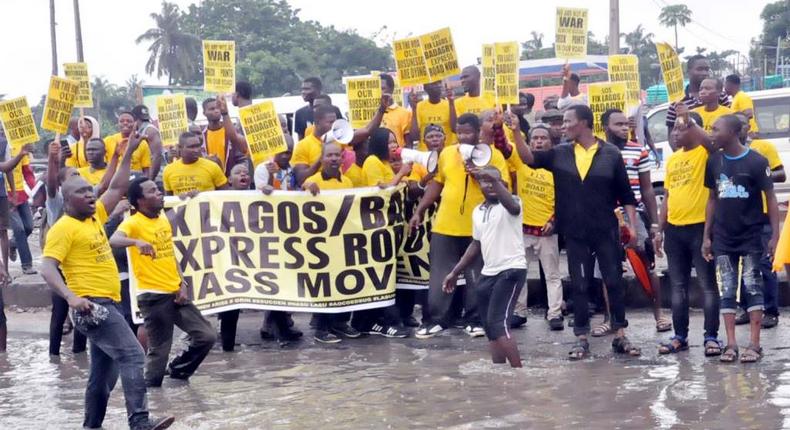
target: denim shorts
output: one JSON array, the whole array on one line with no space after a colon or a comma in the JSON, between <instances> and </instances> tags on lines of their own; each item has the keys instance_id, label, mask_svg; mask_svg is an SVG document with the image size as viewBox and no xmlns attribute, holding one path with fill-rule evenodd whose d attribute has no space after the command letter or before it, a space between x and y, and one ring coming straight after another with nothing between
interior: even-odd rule
<instances>
[{"instance_id":1,"label":"denim shorts","mask_svg":"<svg viewBox=\"0 0 790 430\"><path fill-rule=\"evenodd\" d=\"M720 310L721 314L736 313L738 300L739 280L743 279L743 290L746 297L740 297L740 302L745 304L747 312L764 310L763 281L759 263L762 256L761 253L720 253L715 256L716 278L721 295L721 303Z\"/></svg>"}]
</instances>

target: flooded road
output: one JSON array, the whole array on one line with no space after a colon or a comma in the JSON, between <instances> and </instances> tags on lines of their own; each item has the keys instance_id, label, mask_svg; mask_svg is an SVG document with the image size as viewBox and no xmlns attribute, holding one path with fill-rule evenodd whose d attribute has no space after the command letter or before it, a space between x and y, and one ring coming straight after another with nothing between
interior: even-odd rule
<instances>
[{"instance_id":1,"label":"flooded road","mask_svg":"<svg viewBox=\"0 0 790 430\"><path fill-rule=\"evenodd\" d=\"M717 360L704 358L701 345L702 317L698 311L692 314L690 351L671 356L658 356L653 345L669 336L655 334L650 313L630 312L631 338L643 348L643 357L637 359L613 357L609 344L612 338L592 339L593 359L573 364L564 358L573 341L571 331L549 332L541 315L533 313L527 327L516 331L526 367L515 370L489 363L485 340L469 338L456 329L430 340L388 340L378 337L348 340L333 346L315 345L309 336L306 317L295 318L308 339L282 350L273 342L261 342L257 333L262 314L253 312L241 315L237 352L224 353L217 346L188 383L166 379L164 388L149 390L149 405L153 415L172 414L178 417L174 429L267 429L448 428L452 429L509 428L659 429L734 428L763 429L790 428L790 340L783 320L777 329L762 331L766 356L759 365L720 365ZM88 362L86 354L72 355L68 346L71 336L65 339L62 358L50 360L47 355L48 312L20 313L9 313L9 352L0 358L0 429L80 429ZM126 429L122 391L115 387L105 423L107 429ZM738 327L739 340L747 341L746 327Z\"/></svg>"}]
</instances>

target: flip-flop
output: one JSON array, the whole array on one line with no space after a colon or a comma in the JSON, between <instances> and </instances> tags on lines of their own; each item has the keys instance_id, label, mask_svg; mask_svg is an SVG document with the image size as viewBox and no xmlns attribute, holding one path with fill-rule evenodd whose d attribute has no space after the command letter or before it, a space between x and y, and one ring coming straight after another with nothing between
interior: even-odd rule
<instances>
[{"instance_id":1,"label":"flip-flop","mask_svg":"<svg viewBox=\"0 0 790 430\"><path fill-rule=\"evenodd\" d=\"M656 328L657 332L666 332L671 330L672 328L672 322L667 318L663 316L656 321Z\"/></svg>"},{"instance_id":2,"label":"flip-flop","mask_svg":"<svg viewBox=\"0 0 790 430\"><path fill-rule=\"evenodd\" d=\"M669 343L663 343L659 345L658 353L661 355L673 354L678 352L685 351L689 349L688 342L686 339L676 335L676 336L671 337ZM676 340L679 346L675 346L675 342Z\"/></svg>"},{"instance_id":3,"label":"flip-flop","mask_svg":"<svg viewBox=\"0 0 790 430\"><path fill-rule=\"evenodd\" d=\"M740 363L754 363L758 361L762 358L763 353L761 352L763 351L761 347L755 348L751 345L746 348L744 353L740 357Z\"/></svg>"},{"instance_id":4,"label":"flip-flop","mask_svg":"<svg viewBox=\"0 0 790 430\"><path fill-rule=\"evenodd\" d=\"M727 363L732 363L738 360L739 352L737 347L733 347L728 345L725 348L723 352L719 358L720 362Z\"/></svg>"}]
</instances>

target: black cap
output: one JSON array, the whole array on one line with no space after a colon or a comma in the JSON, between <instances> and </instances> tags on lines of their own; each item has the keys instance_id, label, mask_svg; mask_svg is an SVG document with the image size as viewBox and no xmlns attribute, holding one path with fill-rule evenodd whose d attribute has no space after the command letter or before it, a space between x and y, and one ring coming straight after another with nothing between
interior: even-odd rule
<instances>
[{"instance_id":1,"label":"black cap","mask_svg":"<svg viewBox=\"0 0 790 430\"><path fill-rule=\"evenodd\" d=\"M138 105L133 108L131 112L133 116L136 120L150 121L150 116L148 108L144 105Z\"/></svg>"}]
</instances>

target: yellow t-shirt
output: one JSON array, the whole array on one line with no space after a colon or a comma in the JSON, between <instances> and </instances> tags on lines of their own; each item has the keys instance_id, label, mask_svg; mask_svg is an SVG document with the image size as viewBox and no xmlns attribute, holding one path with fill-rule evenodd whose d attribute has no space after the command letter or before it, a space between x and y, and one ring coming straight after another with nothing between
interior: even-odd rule
<instances>
[{"instance_id":1,"label":"yellow t-shirt","mask_svg":"<svg viewBox=\"0 0 790 430\"><path fill-rule=\"evenodd\" d=\"M176 195L195 190L200 191L209 191L214 190L226 184L227 179L219 166L214 162L200 157L195 163L189 164L185 164L181 158L166 166L163 175L164 190L170 192Z\"/></svg>"},{"instance_id":2,"label":"yellow t-shirt","mask_svg":"<svg viewBox=\"0 0 790 430\"><path fill-rule=\"evenodd\" d=\"M749 147L767 159L770 169L773 170L783 165L782 161L775 146L770 141L759 139L750 141ZM763 208L763 212L767 214L767 200L764 191L762 194Z\"/></svg>"},{"instance_id":3,"label":"yellow t-shirt","mask_svg":"<svg viewBox=\"0 0 790 430\"><path fill-rule=\"evenodd\" d=\"M151 168L151 158L150 149L147 140L142 140L139 146L133 153L130 167L132 171L143 171L144 168ZM117 144L123 140L121 132L105 137L104 140L108 149L112 147L114 152L117 147Z\"/></svg>"},{"instance_id":4,"label":"yellow t-shirt","mask_svg":"<svg viewBox=\"0 0 790 430\"><path fill-rule=\"evenodd\" d=\"M704 185L704 181L708 152L702 145L689 151L682 150L675 151L669 158L666 165L665 188L669 193L668 205L668 222L673 225L679 226L703 223L705 219L706 204L709 197L709 190Z\"/></svg>"},{"instance_id":5,"label":"yellow t-shirt","mask_svg":"<svg viewBox=\"0 0 790 430\"><path fill-rule=\"evenodd\" d=\"M69 145L72 155L64 161L65 166L78 168L87 167L89 164L86 158L85 149L85 144L81 138L77 143ZM115 151L117 142L112 140L108 142L106 138L104 139L105 145L105 162L109 163Z\"/></svg>"},{"instance_id":6,"label":"yellow t-shirt","mask_svg":"<svg viewBox=\"0 0 790 430\"><path fill-rule=\"evenodd\" d=\"M215 155L220 161L222 170L224 171L227 162L226 157L226 136L224 127L217 130L206 130L206 148L207 156Z\"/></svg>"},{"instance_id":7,"label":"yellow t-shirt","mask_svg":"<svg viewBox=\"0 0 790 430\"><path fill-rule=\"evenodd\" d=\"M481 96L473 97L466 95L455 100L456 113L457 117L465 113L471 113L479 116L484 110L492 109L495 107L494 102Z\"/></svg>"},{"instance_id":8,"label":"yellow t-shirt","mask_svg":"<svg viewBox=\"0 0 790 430\"><path fill-rule=\"evenodd\" d=\"M352 183L355 188L367 186L367 179L363 170L360 166L355 163L348 168L344 174Z\"/></svg>"},{"instance_id":9,"label":"yellow t-shirt","mask_svg":"<svg viewBox=\"0 0 790 430\"><path fill-rule=\"evenodd\" d=\"M726 106L718 105L717 109L713 111L707 111L704 106L697 107L692 111L699 113L703 120L704 126L704 130L709 133L711 133L714 122L719 118L724 115L733 113L734 111Z\"/></svg>"},{"instance_id":10,"label":"yellow t-shirt","mask_svg":"<svg viewBox=\"0 0 790 430\"><path fill-rule=\"evenodd\" d=\"M440 154L438 164L438 170L434 181L443 184L440 203L432 231L436 233L451 236L472 236L472 215L475 207L484 201L484 197L476 180L467 173L457 145L452 145L445 148ZM492 147L492 157L489 165L498 169L503 179L509 184L510 178L507 165L501 153Z\"/></svg>"},{"instance_id":11,"label":"yellow t-shirt","mask_svg":"<svg viewBox=\"0 0 790 430\"><path fill-rule=\"evenodd\" d=\"M17 192L25 190L25 182L24 175L22 171L22 167L30 164L29 156L22 157L22 159L13 170L14 187ZM9 158L13 157L17 155L21 149L21 145L10 145L7 147L11 150ZM8 189L8 186L5 187Z\"/></svg>"},{"instance_id":12,"label":"yellow t-shirt","mask_svg":"<svg viewBox=\"0 0 790 430\"><path fill-rule=\"evenodd\" d=\"M321 159L322 149L322 143L320 139L312 134L310 134L305 136L305 138L298 142L294 150L290 163L292 165L303 164L311 166Z\"/></svg>"},{"instance_id":13,"label":"yellow t-shirt","mask_svg":"<svg viewBox=\"0 0 790 430\"><path fill-rule=\"evenodd\" d=\"M442 99L439 103L433 104L428 100L424 100L419 102L416 107L417 115L417 120L420 132L420 139L419 150L425 151L427 148L424 138L424 131L427 125L434 124L441 126L444 130L446 135L445 147L456 143L456 136L452 131L450 121L449 103L446 99Z\"/></svg>"},{"instance_id":14,"label":"yellow t-shirt","mask_svg":"<svg viewBox=\"0 0 790 430\"><path fill-rule=\"evenodd\" d=\"M731 109L735 112L741 112L748 109L753 109L753 117L749 120L750 128L750 132L755 132L759 131L758 126L755 119L756 112L754 112L754 105L752 99L744 91L739 91L736 95L732 97Z\"/></svg>"},{"instance_id":15,"label":"yellow t-shirt","mask_svg":"<svg viewBox=\"0 0 790 430\"><path fill-rule=\"evenodd\" d=\"M428 175L428 170L422 165L417 163L413 163L411 171L406 180L419 182Z\"/></svg>"},{"instance_id":16,"label":"yellow t-shirt","mask_svg":"<svg viewBox=\"0 0 790 430\"><path fill-rule=\"evenodd\" d=\"M92 167L88 166L86 167L78 168L78 173L89 183L94 186L98 185L102 180L104 176L107 171L107 168L94 170Z\"/></svg>"},{"instance_id":17,"label":"yellow t-shirt","mask_svg":"<svg viewBox=\"0 0 790 430\"><path fill-rule=\"evenodd\" d=\"M315 174L307 178L305 182L313 182L317 184L321 190L330 190L347 189L354 188L353 184L349 178L341 174L339 180L335 178L324 179L320 171Z\"/></svg>"},{"instance_id":18,"label":"yellow t-shirt","mask_svg":"<svg viewBox=\"0 0 790 430\"><path fill-rule=\"evenodd\" d=\"M117 229L130 238L144 241L152 245L155 251L155 257L141 255L137 247L133 246L128 248L133 272L138 283L137 287L139 292L151 291L162 293L174 293L180 290L181 278L177 266L172 239L172 231L170 223L163 212L154 220L138 212L122 222Z\"/></svg>"},{"instance_id":19,"label":"yellow t-shirt","mask_svg":"<svg viewBox=\"0 0 790 430\"><path fill-rule=\"evenodd\" d=\"M543 169L534 169L524 164L516 152L514 151L508 160L508 163L516 167L517 179L517 192L522 204L523 224L535 227L542 227L551 219L555 212L555 205L554 182L553 175L550 171Z\"/></svg>"},{"instance_id":20,"label":"yellow t-shirt","mask_svg":"<svg viewBox=\"0 0 790 430\"><path fill-rule=\"evenodd\" d=\"M599 145L596 141L590 148L586 149L580 144L574 142L574 152L577 169L582 180L584 180L591 166L594 157L598 149Z\"/></svg>"},{"instance_id":21,"label":"yellow t-shirt","mask_svg":"<svg viewBox=\"0 0 790 430\"><path fill-rule=\"evenodd\" d=\"M362 167L366 180L366 186L375 186L379 184L388 182L392 180L394 176L392 169L388 162L384 162L374 155L369 155L365 160Z\"/></svg>"},{"instance_id":22,"label":"yellow t-shirt","mask_svg":"<svg viewBox=\"0 0 790 430\"><path fill-rule=\"evenodd\" d=\"M93 216L81 221L65 214L52 226L47 235L43 256L55 259L60 262L60 268L65 278L68 288L77 296L86 297L109 298L117 302L121 301L119 273L104 228L108 215L104 206L101 201L96 201L96 212Z\"/></svg>"},{"instance_id":23,"label":"yellow t-shirt","mask_svg":"<svg viewBox=\"0 0 790 430\"><path fill-rule=\"evenodd\" d=\"M381 123L381 127L388 128L394 133L399 146L404 147L406 140L405 136L409 133L411 125L412 112L400 106L396 105L393 107L388 107L383 116Z\"/></svg>"}]
</instances>

